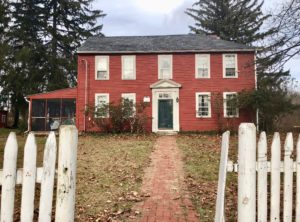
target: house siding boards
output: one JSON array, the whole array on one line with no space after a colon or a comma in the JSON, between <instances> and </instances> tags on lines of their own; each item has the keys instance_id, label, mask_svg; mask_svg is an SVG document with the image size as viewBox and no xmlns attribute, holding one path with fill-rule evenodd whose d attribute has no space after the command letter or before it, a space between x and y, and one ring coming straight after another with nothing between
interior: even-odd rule
<instances>
[{"instance_id":1,"label":"house siding boards","mask_svg":"<svg viewBox=\"0 0 300 222\"><path fill-rule=\"evenodd\" d=\"M236 52L238 61L238 78L230 79L223 78L223 65L222 60L224 52L210 53L210 79L195 79L195 53L169 53L173 55L173 76L172 80L182 85L179 91L179 123L181 131L198 131L215 130L219 129L221 120L225 124L237 126L241 121L253 121L251 113L241 110L239 118L224 118L223 111L221 118L218 117L213 102L215 98L214 94L219 93L223 96L223 92L238 92L247 89L253 89L255 86L254 52ZM144 96L149 96L151 100L146 110L147 114L152 118L152 92L150 85L158 81L158 54L151 53L147 54L136 54L136 80L122 80L122 54L104 54L109 56L109 70L110 76L109 80L95 80L95 56L99 54L78 54L78 70L77 125L79 130L83 130L84 120L83 114L85 95L85 66L82 60L85 59L88 63L88 104L93 106L96 93L109 93L111 102L120 100L122 93L136 93L136 99L137 103L143 100ZM212 109L211 118L196 118L195 92L211 92L212 96ZM100 130L93 123L92 119L86 119L87 130L92 131ZM151 119L147 125L147 129L151 132Z\"/></svg>"}]
</instances>

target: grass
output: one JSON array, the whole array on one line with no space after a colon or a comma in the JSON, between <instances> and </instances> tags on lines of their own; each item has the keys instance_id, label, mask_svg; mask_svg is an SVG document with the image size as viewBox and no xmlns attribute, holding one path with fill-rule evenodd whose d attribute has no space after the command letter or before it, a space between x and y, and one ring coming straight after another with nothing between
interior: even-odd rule
<instances>
[{"instance_id":1,"label":"grass","mask_svg":"<svg viewBox=\"0 0 300 222\"><path fill-rule=\"evenodd\" d=\"M185 175L188 188L191 193L192 201L199 215L202 222L208 222L212 221L215 215L215 207L217 192L219 166L220 150L221 137L217 135L191 134L186 135L182 134L177 137L177 142L179 147L183 153ZM236 221L236 211L237 207L236 203L237 191L237 179L235 174L228 174L226 189L226 215L227 221ZM235 135L230 137L230 158L236 161L237 136Z\"/></svg>"},{"instance_id":2,"label":"grass","mask_svg":"<svg viewBox=\"0 0 300 222\"><path fill-rule=\"evenodd\" d=\"M107 221L111 219L125 220L130 214L130 210L133 204L142 198L139 190L142 182L143 170L150 162L149 158L156 137L151 135L144 136L130 135L117 136L109 135L105 136L89 135L79 137L77 172L76 217L76 221ZM22 168L23 162L23 155L26 138L23 134L18 134L17 138L19 147L17 164L18 168ZM3 168L3 158L5 142L10 130L6 130L0 129L0 167ZM38 148L37 165L42 166L43 153L46 137L36 137ZM16 188L15 219L19 219L20 209L21 185ZM36 194L36 203L35 218L38 213L39 185L37 185Z\"/></svg>"}]
</instances>

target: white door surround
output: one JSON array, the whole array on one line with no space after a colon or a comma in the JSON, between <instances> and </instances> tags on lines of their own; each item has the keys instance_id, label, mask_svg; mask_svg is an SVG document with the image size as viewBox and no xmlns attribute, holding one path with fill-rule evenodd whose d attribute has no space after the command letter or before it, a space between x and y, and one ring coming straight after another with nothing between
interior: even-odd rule
<instances>
[{"instance_id":1,"label":"white door surround","mask_svg":"<svg viewBox=\"0 0 300 222\"><path fill-rule=\"evenodd\" d=\"M181 84L179 84L171 80L161 80L151 85L150 87L152 90L152 132L179 132L180 128L179 121L179 89L181 88ZM159 129L158 126L158 102L159 100L163 100L166 99L172 99L173 101L173 129Z\"/></svg>"}]
</instances>

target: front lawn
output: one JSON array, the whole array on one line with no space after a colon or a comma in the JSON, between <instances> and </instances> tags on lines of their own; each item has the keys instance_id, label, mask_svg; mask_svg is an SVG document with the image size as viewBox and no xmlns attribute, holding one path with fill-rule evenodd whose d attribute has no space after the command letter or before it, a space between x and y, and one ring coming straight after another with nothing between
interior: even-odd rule
<instances>
[{"instance_id":1,"label":"front lawn","mask_svg":"<svg viewBox=\"0 0 300 222\"><path fill-rule=\"evenodd\" d=\"M144 168L150 164L150 156L156 136L151 135L144 136L130 135L115 136L111 135L87 135L79 137L78 155L76 207L76 221L108 221L109 218L126 219L130 214L131 206L137 201L142 199L139 189L141 185ZM22 168L23 162L23 154L26 137L19 133L18 138L19 151L18 154L18 168ZM46 137L37 137L38 151L37 162L38 166L42 166L43 153ZM5 143L9 130L0 131L0 168L3 168L3 155ZM21 186L17 186L16 192L15 219L17 222L20 215L20 208ZM36 195L36 201L35 218L37 217L38 211L38 200L40 186L37 184Z\"/></svg>"},{"instance_id":2,"label":"front lawn","mask_svg":"<svg viewBox=\"0 0 300 222\"><path fill-rule=\"evenodd\" d=\"M214 220L217 191L218 178L221 141L221 137L217 135L193 134L188 135L182 134L184 135L178 135L177 140L178 145L183 154L185 176L189 191L191 191L192 201L200 217L200 222L210 222ZM237 179L236 174L228 173L226 189L226 217L227 221L236 221L237 198ZM230 152L229 156L232 160L236 160L237 150L237 136L235 135L230 137Z\"/></svg>"}]
</instances>

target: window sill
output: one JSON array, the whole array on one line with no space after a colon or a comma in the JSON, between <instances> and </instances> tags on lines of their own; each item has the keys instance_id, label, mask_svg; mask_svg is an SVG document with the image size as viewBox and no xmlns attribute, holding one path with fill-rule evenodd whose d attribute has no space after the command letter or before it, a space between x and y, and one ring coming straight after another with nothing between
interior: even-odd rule
<instances>
[{"instance_id":1,"label":"window sill","mask_svg":"<svg viewBox=\"0 0 300 222\"><path fill-rule=\"evenodd\" d=\"M207 119L212 117L210 116L196 116L196 118L203 119Z\"/></svg>"}]
</instances>

